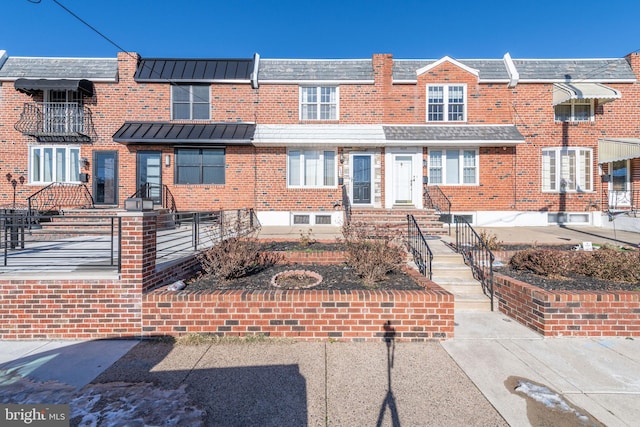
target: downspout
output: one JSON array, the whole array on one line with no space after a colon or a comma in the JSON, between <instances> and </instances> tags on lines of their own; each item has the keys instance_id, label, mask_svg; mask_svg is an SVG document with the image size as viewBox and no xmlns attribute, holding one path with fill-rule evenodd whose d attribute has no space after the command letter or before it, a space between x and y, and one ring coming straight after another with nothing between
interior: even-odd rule
<instances>
[{"instance_id":1,"label":"downspout","mask_svg":"<svg viewBox=\"0 0 640 427\"><path fill-rule=\"evenodd\" d=\"M251 85L252 89L258 89L259 85L258 78L259 62L260 56L258 53L254 53L253 62L254 60L254 66L253 71L251 74Z\"/></svg>"},{"instance_id":2,"label":"downspout","mask_svg":"<svg viewBox=\"0 0 640 427\"><path fill-rule=\"evenodd\" d=\"M508 88L512 88L516 86L519 80L519 74L515 65L508 51L503 58L510 80L508 84Z\"/></svg>"}]
</instances>

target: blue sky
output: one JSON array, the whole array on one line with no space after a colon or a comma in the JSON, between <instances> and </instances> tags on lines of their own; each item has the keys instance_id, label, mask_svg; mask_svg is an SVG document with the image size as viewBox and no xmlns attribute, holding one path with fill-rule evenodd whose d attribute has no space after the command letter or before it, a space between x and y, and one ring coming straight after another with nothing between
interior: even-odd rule
<instances>
[{"instance_id":1,"label":"blue sky","mask_svg":"<svg viewBox=\"0 0 640 427\"><path fill-rule=\"evenodd\" d=\"M570 2L555 0L506 1L356 0L224 0L2 0L2 22L0 26L0 49L14 56L114 57L119 50L138 52L144 57L204 58L249 57L255 52L270 58L369 58L374 53L391 53L396 58L436 59L446 55L459 59L500 58L508 51L513 58L582 58L621 57L640 48L640 2L636 0L586 0ZM62 8L60 3L113 42L109 42Z\"/></svg>"}]
</instances>

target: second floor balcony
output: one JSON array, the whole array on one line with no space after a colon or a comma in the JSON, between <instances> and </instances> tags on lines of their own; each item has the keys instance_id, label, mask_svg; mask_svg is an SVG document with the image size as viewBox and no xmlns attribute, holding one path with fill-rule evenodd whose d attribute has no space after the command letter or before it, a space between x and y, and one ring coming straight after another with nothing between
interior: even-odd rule
<instances>
[{"instance_id":1,"label":"second floor balcony","mask_svg":"<svg viewBox=\"0 0 640 427\"><path fill-rule=\"evenodd\" d=\"M26 135L33 136L40 142L91 142L91 136L95 134L92 122L92 114L90 109L78 103L60 102L25 103L19 120L14 126L16 130Z\"/></svg>"}]
</instances>

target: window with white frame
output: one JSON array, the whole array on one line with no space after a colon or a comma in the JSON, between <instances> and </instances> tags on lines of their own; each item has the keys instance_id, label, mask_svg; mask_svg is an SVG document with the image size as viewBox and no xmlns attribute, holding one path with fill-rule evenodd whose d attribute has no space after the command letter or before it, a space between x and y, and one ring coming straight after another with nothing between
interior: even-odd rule
<instances>
[{"instance_id":1,"label":"window with white frame","mask_svg":"<svg viewBox=\"0 0 640 427\"><path fill-rule=\"evenodd\" d=\"M466 120L466 89L465 85L431 85L427 87L427 122L458 122Z\"/></svg>"},{"instance_id":2,"label":"window with white frame","mask_svg":"<svg viewBox=\"0 0 640 427\"><path fill-rule=\"evenodd\" d=\"M210 85L197 85L175 84L172 87L172 119L177 120L208 120L210 116Z\"/></svg>"},{"instance_id":3,"label":"window with white frame","mask_svg":"<svg viewBox=\"0 0 640 427\"><path fill-rule=\"evenodd\" d=\"M79 182L80 166L80 148L72 146L34 146L30 147L29 155L30 157L29 182L36 184L48 184L54 182Z\"/></svg>"},{"instance_id":4,"label":"window with white frame","mask_svg":"<svg viewBox=\"0 0 640 427\"><path fill-rule=\"evenodd\" d=\"M319 87L300 87L300 120L337 120L338 116L338 88L333 86L321 86Z\"/></svg>"},{"instance_id":5,"label":"window with white frame","mask_svg":"<svg viewBox=\"0 0 640 427\"><path fill-rule=\"evenodd\" d=\"M288 186L293 187L334 187L336 184L337 168L336 157L336 152L332 150L302 150L292 149L287 152Z\"/></svg>"},{"instance_id":6,"label":"window with white frame","mask_svg":"<svg viewBox=\"0 0 640 427\"><path fill-rule=\"evenodd\" d=\"M593 191L593 182L592 178L593 170L593 163L592 150L583 148L565 148L560 147L556 148L542 149L542 190L552 192L570 192Z\"/></svg>"},{"instance_id":7,"label":"window with white frame","mask_svg":"<svg viewBox=\"0 0 640 427\"><path fill-rule=\"evenodd\" d=\"M175 148L175 184L216 184L221 185L225 184L225 170L226 164L224 148Z\"/></svg>"},{"instance_id":8,"label":"window with white frame","mask_svg":"<svg viewBox=\"0 0 640 427\"><path fill-rule=\"evenodd\" d=\"M476 185L478 182L478 151L475 149L445 149L441 150L429 150L429 184L454 185Z\"/></svg>"},{"instance_id":9,"label":"window with white frame","mask_svg":"<svg viewBox=\"0 0 640 427\"><path fill-rule=\"evenodd\" d=\"M561 122L580 122L593 120L593 101L591 100L578 99L556 105L554 108L555 114L555 120Z\"/></svg>"}]
</instances>

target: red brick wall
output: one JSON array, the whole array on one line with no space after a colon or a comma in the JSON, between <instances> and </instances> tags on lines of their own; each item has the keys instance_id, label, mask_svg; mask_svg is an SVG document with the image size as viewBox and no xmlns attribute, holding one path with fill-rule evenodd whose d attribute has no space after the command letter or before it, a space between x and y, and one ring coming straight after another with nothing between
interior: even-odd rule
<instances>
[{"instance_id":1,"label":"red brick wall","mask_svg":"<svg viewBox=\"0 0 640 427\"><path fill-rule=\"evenodd\" d=\"M579 291L575 292L561 291L547 291L499 274L494 274L494 289L498 302L499 310L533 330L545 336L640 336L640 292L605 291Z\"/></svg>"},{"instance_id":2,"label":"red brick wall","mask_svg":"<svg viewBox=\"0 0 640 427\"><path fill-rule=\"evenodd\" d=\"M143 334L179 336L191 333L215 334L222 336L238 336L262 334L273 337L286 337L307 340L329 339L359 341L380 340L384 335L384 324L389 320L396 333L396 339L403 341L418 341L453 338L454 328L453 296L433 283L429 283L429 287L423 291L325 291L319 290L251 291L175 292L159 290L145 294L143 298Z\"/></svg>"}]
</instances>

